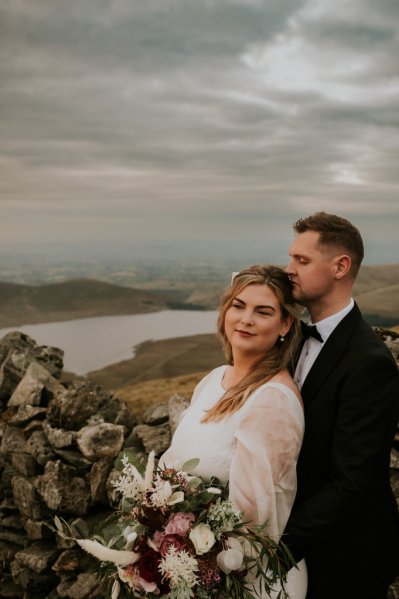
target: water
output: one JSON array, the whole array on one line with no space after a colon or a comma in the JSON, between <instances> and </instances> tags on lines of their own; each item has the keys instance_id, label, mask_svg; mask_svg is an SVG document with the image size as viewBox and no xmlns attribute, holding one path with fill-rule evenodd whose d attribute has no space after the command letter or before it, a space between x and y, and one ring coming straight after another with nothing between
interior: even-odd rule
<instances>
[{"instance_id":1,"label":"water","mask_svg":"<svg viewBox=\"0 0 399 599\"><path fill-rule=\"evenodd\" d=\"M111 364L130 358L134 355L134 347L141 342L148 340L159 340L168 338L215 332L216 328L217 311L201 311L168 310L155 313L99 317L31 325L25 325L0 330L0 338L11 331L18 330L27 334L31 337L40 345L48 345L64 349L64 370L83 375Z\"/></svg>"}]
</instances>

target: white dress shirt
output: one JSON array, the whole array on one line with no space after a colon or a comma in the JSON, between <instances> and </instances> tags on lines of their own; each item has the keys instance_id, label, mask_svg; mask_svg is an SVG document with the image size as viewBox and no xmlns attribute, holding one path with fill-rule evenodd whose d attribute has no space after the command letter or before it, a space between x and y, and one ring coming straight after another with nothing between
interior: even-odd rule
<instances>
[{"instance_id":1,"label":"white dress shirt","mask_svg":"<svg viewBox=\"0 0 399 599\"><path fill-rule=\"evenodd\" d=\"M354 301L352 297L350 303L343 309L337 313L330 316L316 323L317 325L317 329L323 339L323 343L312 337L309 337L304 344L295 371L294 379L299 389L301 389L305 379L328 338L339 323L351 310L354 305ZM315 323L309 322L307 323L311 325Z\"/></svg>"}]
</instances>

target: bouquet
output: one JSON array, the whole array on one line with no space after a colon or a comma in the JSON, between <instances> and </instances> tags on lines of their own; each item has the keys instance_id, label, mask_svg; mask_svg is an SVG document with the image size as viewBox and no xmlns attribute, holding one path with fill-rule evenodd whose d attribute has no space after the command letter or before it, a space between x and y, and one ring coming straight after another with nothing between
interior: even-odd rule
<instances>
[{"instance_id":1,"label":"bouquet","mask_svg":"<svg viewBox=\"0 0 399 599\"><path fill-rule=\"evenodd\" d=\"M118 480L113 483L121 497L118 510L111 515L92 539L74 539L81 547L101 561L100 572L109 579L106 598L111 599L125 599L133 597L151 599L250 599L270 592L275 584L279 582L280 598L288 597L284 587L285 573L296 563L285 546L270 539L265 533L265 526L251 526L242 520L242 515L227 498L227 488L216 477L208 483L190 473L200 462L196 459L185 463L181 469L155 467L154 452L150 453L145 472L140 472L125 452L118 460L121 472ZM65 531L67 524L56 516L55 521L60 535L70 538Z\"/></svg>"}]
</instances>

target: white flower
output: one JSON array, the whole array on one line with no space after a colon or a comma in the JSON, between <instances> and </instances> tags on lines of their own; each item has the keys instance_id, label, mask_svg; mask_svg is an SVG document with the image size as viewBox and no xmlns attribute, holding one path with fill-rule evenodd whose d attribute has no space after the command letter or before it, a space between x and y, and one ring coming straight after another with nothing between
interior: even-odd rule
<instances>
[{"instance_id":1,"label":"white flower","mask_svg":"<svg viewBox=\"0 0 399 599\"><path fill-rule=\"evenodd\" d=\"M228 546L228 549L221 551L217 556L217 564L224 573L229 574L233 570L239 570L243 564L244 552L243 548L239 541L233 537L229 537L227 542Z\"/></svg>"},{"instance_id":2,"label":"white flower","mask_svg":"<svg viewBox=\"0 0 399 599\"><path fill-rule=\"evenodd\" d=\"M190 588L194 586L198 582L198 578L196 574L198 570L198 565L196 559L183 550L178 551L174 546L170 546L165 557L160 561L159 568L160 572L169 580L172 587L182 581Z\"/></svg>"},{"instance_id":3,"label":"white flower","mask_svg":"<svg viewBox=\"0 0 399 599\"><path fill-rule=\"evenodd\" d=\"M129 462L128 456L124 455L121 460L123 465L121 473L117 481L112 482L114 487L122 493L123 497L134 499L145 493L152 488L152 482L155 456L154 451L151 451L149 455L146 467L145 476L143 477L135 466Z\"/></svg>"},{"instance_id":4,"label":"white flower","mask_svg":"<svg viewBox=\"0 0 399 599\"><path fill-rule=\"evenodd\" d=\"M220 495L222 491L221 490L220 488L214 487L209 487L205 490L209 493L217 495Z\"/></svg>"},{"instance_id":5,"label":"white flower","mask_svg":"<svg viewBox=\"0 0 399 599\"><path fill-rule=\"evenodd\" d=\"M126 540L126 542L125 549L130 550L131 550L137 538L137 533L132 526L128 526L123 530L123 535Z\"/></svg>"},{"instance_id":6,"label":"white flower","mask_svg":"<svg viewBox=\"0 0 399 599\"><path fill-rule=\"evenodd\" d=\"M184 492L180 491L178 492L174 492L170 497L167 503L170 506L181 502L184 501Z\"/></svg>"},{"instance_id":7,"label":"white flower","mask_svg":"<svg viewBox=\"0 0 399 599\"><path fill-rule=\"evenodd\" d=\"M196 526L197 527L192 528L189 534L189 537L193 544L197 555L201 555L208 552L215 543L215 535L207 524L201 523Z\"/></svg>"},{"instance_id":8,"label":"white flower","mask_svg":"<svg viewBox=\"0 0 399 599\"><path fill-rule=\"evenodd\" d=\"M118 599L120 592L120 584L118 580L115 580L112 587L111 599Z\"/></svg>"},{"instance_id":9,"label":"white flower","mask_svg":"<svg viewBox=\"0 0 399 599\"><path fill-rule=\"evenodd\" d=\"M157 477L154 486L153 491L150 497L150 502L153 507L163 507L167 505L173 505L180 502L184 500L184 493L180 491L178 492L174 492L170 482Z\"/></svg>"},{"instance_id":10,"label":"white flower","mask_svg":"<svg viewBox=\"0 0 399 599\"><path fill-rule=\"evenodd\" d=\"M91 554L101 561L106 561L111 562L117 565L124 566L135 563L140 558L140 554L130 551L111 549L99 543L99 542L88 539L75 539L82 549Z\"/></svg>"}]
</instances>

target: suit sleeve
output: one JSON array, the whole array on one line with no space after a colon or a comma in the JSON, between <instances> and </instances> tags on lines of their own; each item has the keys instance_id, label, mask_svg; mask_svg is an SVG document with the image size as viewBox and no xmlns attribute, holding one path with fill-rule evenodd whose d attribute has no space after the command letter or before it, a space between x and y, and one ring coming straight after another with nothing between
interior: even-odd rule
<instances>
[{"instance_id":1,"label":"suit sleeve","mask_svg":"<svg viewBox=\"0 0 399 599\"><path fill-rule=\"evenodd\" d=\"M291 548L296 558L300 559L307 546L321 542L335 532L344 529L346 524L358 516L362 506L373 501L373 489L376 480L388 473L388 464L382 469L382 456L388 456L398 416L399 384L398 370L394 362L382 353L378 356L369 356L362 360L341 383L336 400L337 404L336 423L333 431L329 481L314 495L294 509L287 524L284 539Z\"/></svg>"}]
</instances>

